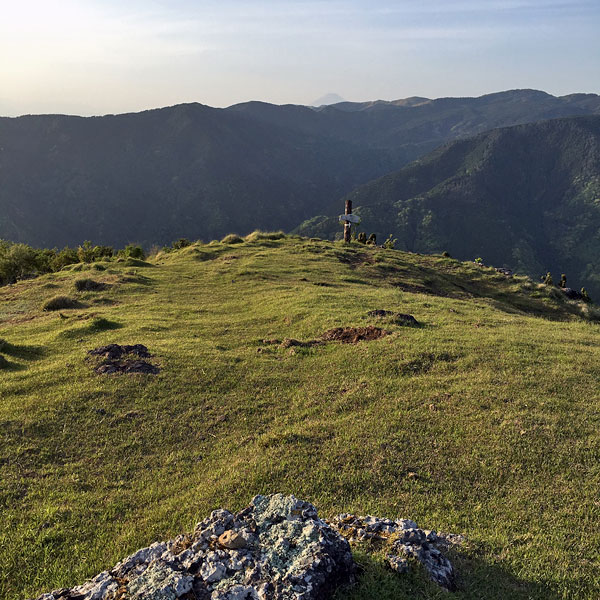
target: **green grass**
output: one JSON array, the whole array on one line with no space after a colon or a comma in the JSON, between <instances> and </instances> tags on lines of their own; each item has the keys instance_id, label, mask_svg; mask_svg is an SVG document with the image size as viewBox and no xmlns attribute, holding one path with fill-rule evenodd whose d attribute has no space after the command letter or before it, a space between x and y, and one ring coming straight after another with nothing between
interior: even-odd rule
<instances>
[{"instance_id":1,"label":"green grass","mask_svg":"<svg viewBox=\"0 0 600 600\"><path fill-rule=\"evenodd\" d=\"M257 493L288 492L314 503L323 517L345 512L415 519L421 527L466 534L468 541L452 557L459 574L459 598L597 598L600 592L600 500L600 414L599 329L593 307L563 300L561 294L523 278L508 279L489 269L445 258L301 239L260 237L240 244L197 244L152 258L149 268L114 262L93 277L108 286L101 294L82 294L82 307L62 313L41 311L43 300L73 291L77 268L0 288L0 338L7 340L0 352L8 365L0 368L0 597L14 600L82 582L138 548L187 530L216 507L240 509ZM337 594L354 600L447 597L418 570L401 577L383 569L381 554L361 546L356 554L365 571L357 588ZM100 376L93 372L85 351L110 342L147 345L162 372L155 376ZM261 343L266 339L314 340L331 327L371 324L393 331L389 337L353 345L334 343L287 349ZM424 327L409 328L366 316L374 308L413 314Z\"/></svg>"}]
</instances>

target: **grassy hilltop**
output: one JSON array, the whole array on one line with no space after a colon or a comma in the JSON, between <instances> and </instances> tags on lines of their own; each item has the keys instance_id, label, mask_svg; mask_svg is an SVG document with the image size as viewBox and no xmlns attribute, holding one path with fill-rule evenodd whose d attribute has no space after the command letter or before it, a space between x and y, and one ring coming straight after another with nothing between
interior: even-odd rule
<instances>
[{"instance_id":1,"label":"grassy hilltop","mask_svg":"<svg viewBox=\"0 0 600 600\"><path fill-rule=\"evenodd\" d=\"M323 517L346 512L415 519L421 527L464 534L468 541L451 556L459 575L457 598L597 598L600 590L600 534L598 530L600 469L599 327L594 307L565 300L559 290L448 258L290 237L255 235L240 243L197 244L143 261L130 259L69 267L62 271L0 288L0 480L0 597L15 600L84 581L138 548L187 530L216 507L240 509L257 493L285 492L313 502ZM338 592L339 599L448 598L417 569L402 577L383 570L381 556L363 545L355 554L366 570L358 588ZM88 349L110 343L147 345L161 371L158 375L98 375L85 355ZM329 341L307 346L269 343L290 338L308 343L334 327L370 325L391 332L380 339L351 344ZM422 325L416 329L366 315L377 308L413 314ZM42 303L61 294L76 301L76 308L42 311Z\"/></svg>"}]
</instances>

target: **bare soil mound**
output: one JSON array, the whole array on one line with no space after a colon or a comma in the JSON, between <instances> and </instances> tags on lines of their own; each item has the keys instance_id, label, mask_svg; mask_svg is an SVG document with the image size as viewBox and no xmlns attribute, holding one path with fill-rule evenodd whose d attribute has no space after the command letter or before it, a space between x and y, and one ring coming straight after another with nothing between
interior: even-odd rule
<instances>
[{"instance_id":1,"label":"bare soil mound","mask_svg":"<svg viewBox=\"0 0 600 600\"><path fill-rule=\"evenodd\" d=\"M88 351L88 356L99 357L103 360L95 366L94 371L99 374L130 373L139 373L156 374L161 371L157 366L140 358L149 358L151 355L145 346L140 344L128 345L111 344Z\"/></svg>"},{"instance_id":2,"label":"bare soil mound","mask_svg":"<svg viewBox=\"0 0 600 600\"><path fill-rule=\"evenodd\" d=\"M391 334L391 332L374 326L369 326L365 327L342 327L334 328L325 332L321 337L322 340L327 341L339 341L343 343L355 344L361 341L369 341L381 338Z\"/></svg>"}]
</instances>

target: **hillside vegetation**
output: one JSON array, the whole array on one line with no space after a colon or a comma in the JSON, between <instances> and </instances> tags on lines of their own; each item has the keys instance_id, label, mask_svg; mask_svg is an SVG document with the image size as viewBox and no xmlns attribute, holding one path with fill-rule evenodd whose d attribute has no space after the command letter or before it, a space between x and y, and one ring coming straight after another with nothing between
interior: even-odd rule
<instances>
[{"instance_id":1,"label":"hillside vegetation","mask_svg":"<svg viewBox=\"0 0 600 600\"><path fill-rule=\"evenodd\" d=\"M448 258L293 237L256 234L244 240L231 235L226 243L196 244L143 261L125 258L80 265L0 288L0 510L0 597L15 600L83 581L140 547L190 529L214 508L241 509L256 493L288 492L314 503L323 517L346 512L415 519L422 527L464 534L468 540L451 556L459 574L457 599L597 598L600 590L598 533L600 468L598 326L595 307L566 300L558 289ZM357 588L338 592L338 599L448 598L417 569L405 577L385 571L378 552L361 545L354 550L365 571ZM86 351L110 343L146 345L159 374L99 375ZM333 327L379 327L390 334L375 340L344 345L331 334ZM376 308L412 314L421 327L404 327L392 319L367 316ZM47 301L65 296L76 304L49 311Z\"/></svg>"},{"instance_id":2,"label":"hillside vegetation","mask_svg":"<svg viewBox=\"0 0 600 600\"><path fill-rule=\"evenodd\" d=\"M291 229L315 214L330 214L339 210L339 199L359 185L398 169L448 140L497 127L547 118L600 113L600 96L579 94L559 98L533 90L515 90L476 98L414 99L393 102L345 103L317 109L301 106L277 106L254 101L220 110L194 103L139 113L86 118L58 115L25 116L17 118L0 118L0 238L46 247L73 245L85 238L120 247L133 242L147 246L166 243L181 235L194 239L220 237L233 230L246 233L257 227Z\"/></svg>"},{"instance_id":3,"label":"hillside vegetation","mask_svg":"<svg viewBox=\"0 0 600 600\"><path fill-rule=\"evenodd\" d=\"M398 239L397 247L416 252L447 252L461 259L481 258L490 264L507 267L536 278L550 270L557 280L563 272L573 287L585 286L596 297L600 296L600 277L597 266L600 262L600 116L554 120L500 129L449 144L397 172L362 186L349 195L367 233L376 232L381 240L390 233ZM333 237L341 231L335 217L318 217L304 223L297 231L303 234Z\"/></svg>"}]
</instances>

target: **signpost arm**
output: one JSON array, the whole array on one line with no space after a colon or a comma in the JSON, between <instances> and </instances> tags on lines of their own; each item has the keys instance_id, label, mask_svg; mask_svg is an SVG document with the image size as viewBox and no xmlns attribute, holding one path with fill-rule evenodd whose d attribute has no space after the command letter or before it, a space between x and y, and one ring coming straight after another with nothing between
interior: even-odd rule
<instances>
[{"instance_id":1,"label":"signpost arm","mask_svg":"<svg viewBox=\"0 0 600 600\"><path fill-rule=\"evenodd\" d=\"M344 242L349 243L351 240L351 223L347 220L344 224ZM345 207L345 214L347 215L352 214L352 200L346 200Z\"/></svg>"}]
</instances>

